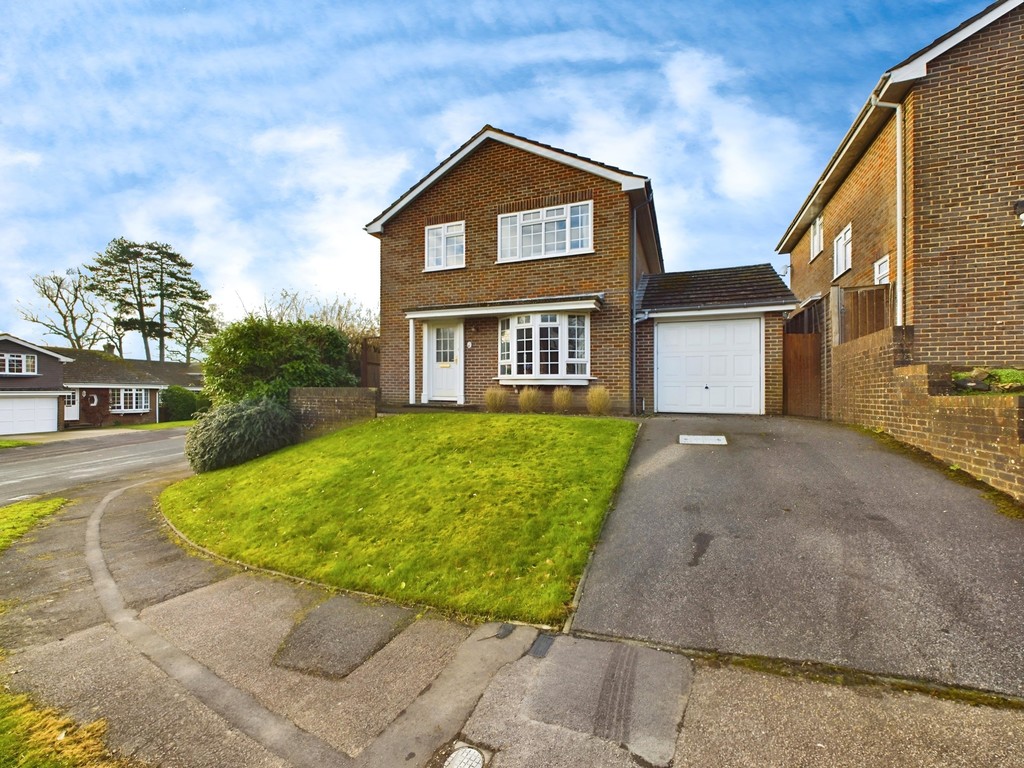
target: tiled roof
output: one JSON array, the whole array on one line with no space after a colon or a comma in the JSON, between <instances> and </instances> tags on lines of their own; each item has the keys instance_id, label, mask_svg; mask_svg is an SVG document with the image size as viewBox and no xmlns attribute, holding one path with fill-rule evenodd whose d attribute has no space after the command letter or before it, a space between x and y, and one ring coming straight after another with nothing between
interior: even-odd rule
<instances>
[{"instance_id":1,"label":"tiled roof","mask_svg":"<svg viewBox=\"0 0 1024 768\"><path fill-rule=\"evenodd\" d=\"M639 304L640 310L676 310L795 304L797 300L770 263L757 265L718 269L645 275L640 285L641 297Z\"/></svg>"},{"instance_id":2,"label":"tiled roof","mask_svg":"<svg viewBox=\"0 0 1024 768\"><path fill-rule=\"evenodd\" d=\"M47 347L50 351L73 358L73 362L66 364L64 368L64 381L71 384L119 385L149 387L172 386L193 387L202 386L201 368L195 364L190 366L179 362L164 362L124 359L102 351Z\"/></svg>"}]
</instances>

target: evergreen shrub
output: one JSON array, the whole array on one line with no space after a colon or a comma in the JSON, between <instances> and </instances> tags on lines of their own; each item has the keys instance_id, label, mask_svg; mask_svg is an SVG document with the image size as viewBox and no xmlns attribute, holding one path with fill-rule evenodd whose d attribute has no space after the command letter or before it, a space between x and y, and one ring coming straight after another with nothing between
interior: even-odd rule
<instances>
[{"instance_id":1,"label":"evergreen shrub","mask_svg":"<svg viewBox=\"0 0 1024 768\"><path fill-rule=\"evenodd\" d=\"M240 464L295 443L299 435L298 422L292 412L271 398L260 398L222 405L202 415L186 434L185 455L195 473L202 473Z\"/></svg>"}]
</instances>

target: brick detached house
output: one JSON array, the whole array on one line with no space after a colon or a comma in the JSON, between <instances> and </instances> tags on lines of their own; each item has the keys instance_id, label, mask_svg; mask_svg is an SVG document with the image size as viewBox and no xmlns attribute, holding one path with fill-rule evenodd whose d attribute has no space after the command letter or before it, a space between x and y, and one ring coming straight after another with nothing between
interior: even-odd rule
<instances>
[{"instance_id":1,"label":"brick detached house","mask_svg":"<svg viewBox=\"0 0 1024 768\"><path fill-rule=\"evenodd\" d=\"M0 435L26 434L58 431L63 428L64 414L63 383L64 365L73 362L70 358L7 334L0 334Z\"/></svg>"},{"instance_id":2,"label":"brick detached house","mask_svg":"<svg viewBox=\"0 0 1024 768\"><path fill-rule=\"evenodd\" d=\"M819 376L787 368L787 408L793 412L879 427L962 466L1023 497L1020 438L1023 433L1019 398L994 398L1006 404L935 397L948 388L950 369L973 367L1024 367L1024 90L1024 12L1021 0L998 1L884 74L778 244L778 251L791 257L793 291L802 302L802 311L787 322L786 344L809 340L820 360ZM967 429L969 448L951 452L963 423L978 421L977 409L1005 409L986 421L1003 425Z\"/></svg>"},{"instance_id":3,"label":"brick detached house","mask_svg":"<svg viewBox=\"0 0 1024 768\"><path fill-rule=\"evenodd\" d=\"M502 386L515 395L523 386L536 386L548 396L557 385L573 388L575 407L582 409L589 386L606 386L616 412L779 412L781 391L781 313L795 307L794 299L772 269L743 275L769 287L735 289L727 278L719 282L728 293L718 302L696 298L706 281L698 272L666 276L649 178L486 126L365 227L381 241L381 397L385 405L447 403L480 407L487 387ZM752 322L730 325L738 317Z\"/></svg>"}]
</instances>

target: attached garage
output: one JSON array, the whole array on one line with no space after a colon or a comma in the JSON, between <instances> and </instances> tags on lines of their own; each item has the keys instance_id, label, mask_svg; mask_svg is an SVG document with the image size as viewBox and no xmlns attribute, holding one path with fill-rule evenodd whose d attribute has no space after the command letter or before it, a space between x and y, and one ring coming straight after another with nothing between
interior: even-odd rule
<instances>
[{"instance_id":1,"label":"attached garage","mask_svg":"<svg viewBox=\"0 0 1024 768\"><path fill-rule=\"evenodd\" d=\"M6 394L0 394L0 435L13 435L58 431L58 395L39 395L35 393L31 396L17 396Z\"/></svg>"},{"instance_id":2,"label":"attached garage","mask_svg":"<svg viewBox=\"0 0 1024 768\"><path fill-rule=\"evenodd\" d=\"M698 414L780 414L782 410L782 332L785 314L796 308L796 299L770 264L756 266L646 275L641 280L636 332L637 410L644 412Z\"/></svg>"},{"instance_id":3,"label":"attached garage","mask_svg":"<svg viewBox=\"0 0 1024 768\"><path fill-rule=\"evenodd\" d=\"M659 322L655 326L656 388L655 407L658 412L740 414L764 414L763 389L763 338L761 317L750 318Z\"/></svg>"}]
</instances>

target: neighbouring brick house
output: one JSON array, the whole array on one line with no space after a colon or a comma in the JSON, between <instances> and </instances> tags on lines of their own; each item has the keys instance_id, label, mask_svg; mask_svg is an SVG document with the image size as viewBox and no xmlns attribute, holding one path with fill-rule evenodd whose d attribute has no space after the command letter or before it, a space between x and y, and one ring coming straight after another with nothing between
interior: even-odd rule
<instances>
[{"instance_id":1,"label":"neighbouring brick house","mask_svg":"<svg viewBox=\"0 0 1024 768\"><path fill-rule=\"evenodd\" d=\"M1024 145L1024 12L1021 0L998 1L884 74L778 245L778 252L791 255L793 289L804 310L789 321L788 331L820 333L821 373L817 409L823 417L881 427L912 443L969 467L964 453L980 456L989 449L974 446L951 455L949 446L964 406L937 400L953 367L1024 367ZM1016 493L1024 495L1021 468L1019 398L1006 398L1007 417L998 437L986 433L986 442L1003 446L971 470L989 480L1017 476Z\"/></svg>"},{"instance_id":2,"label":"neighbouring brick house","mask_svg":"<svg viewBox=\"0 0 1024 768\"><path fill-rule=\"evenodd\" d=\"M63 369L66 364L72 362L70 358L7 334L0 334L0 435L26 434L58 431L63 428Z\"/></svg>"},{"instance_id":3,"label":"neighbouring brick house","mask_svg":"<svg viewBox=\"0 0 1024 768\"><path fill-rule=\"evenodd\" d=\"M112 346L105 350L78 350L50 347L49 352L74 357L64 368L64 385L67 391L64 406L64 419L67 427L90 426L129 425L160 422L159 394L170 386L177 386L193 391L201 391L203 381L199 364L188 365L178 362L166 362L126 359L114 355Z\"/></svg>"},{"instance_id":4,"label":"neighbouring brick house","mask_svg":"<svg viewBox=\"0 0 1024 768\"><path fill-rule=\"evenodd\" d=\"M684 294L647 307L645 297L655 277L665 277L650 179L486 126L365 227L381 241L381 398L386 405L442 403L481 406L488 387L503 386L515 395L524 386L538 386L547 396L557 386L571 386L576 408L583 408L588 386L605 385L617 412L780 412L773 392L781 387L781 313L796 305L774 270L754 272L753 280L767 283L776 300L770 307L743 303L741 296L709 306L695 304ZM753 324L728 324L736 318L754 319ZM679 331L655 331L663 322ZM686 280L657 285L685 287Z\"/></svg>"}]
</instances>

